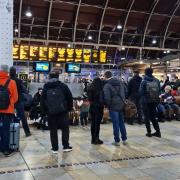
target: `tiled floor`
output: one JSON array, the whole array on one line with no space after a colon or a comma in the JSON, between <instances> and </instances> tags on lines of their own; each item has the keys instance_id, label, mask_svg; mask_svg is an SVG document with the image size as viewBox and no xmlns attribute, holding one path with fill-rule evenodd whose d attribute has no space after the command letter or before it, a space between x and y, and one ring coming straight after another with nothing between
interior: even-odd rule
<instances>
[{"instance_id":1,"label":"tiled floor","mask_svg":"<svg viewBox=\"0 0 180 180\"><path fill-rule=\"evenodd\" d=\"M145 127L136 125L132 126L127 126L128 138L128 145L126 146L115 147L111 144L113 140L112 133L112 128L111 124L103 125L101 127L101 137L104 141L104 145L99 146L91 145L90 142L90 133L89 129L85 129L78 127L71 127L71 143L74 147L72 152L68 153L62 153L62 147L60 141L60 151L58 155L52 155L50 149L49 132L33 129L32 128L33 136L26 138L24 136L23 131L21 131L21 143L20 152L8 158L6 158L0 155L0 180L49 180L70 180L74 179L79 180L128 180L180 180L180 122L173 121L173 122L161 124L162 134L162 138L148 138L144 136L145 132ZM60 136L59 135L61 141L61 134Z\"/></svg>"}]
</instances>

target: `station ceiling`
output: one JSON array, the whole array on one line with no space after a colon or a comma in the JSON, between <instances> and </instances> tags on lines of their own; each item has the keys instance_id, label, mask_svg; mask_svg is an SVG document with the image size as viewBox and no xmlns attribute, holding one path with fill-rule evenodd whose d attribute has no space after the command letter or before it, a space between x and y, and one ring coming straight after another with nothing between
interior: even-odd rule
<instances>
[{"instance_id":1,"label":"station ceiling","mask_svg":"<svg viewBox=\"0 0 180 180\"><path fill-rule=\"evenodd\" d=\"M14 0L14 28L19 30L18 32L14 32L14 39L19 43L37 44L67 46L67 43L71 43L76 47L86 47L106 49L108 51L110 58L115 58L118 56L124 57L127 59L154 59L161 58L166 55L166 52L174 54L180 51L180 0ZM32 17L26 17L25 13L29 9L32 13ZM88 39L89 36L93 36L91 40ZM157 42L153 44L153 39ZM126 46L125 50L121 49ZM119 24L119 30L117 27Z\"/></svg>"}]
</instances>

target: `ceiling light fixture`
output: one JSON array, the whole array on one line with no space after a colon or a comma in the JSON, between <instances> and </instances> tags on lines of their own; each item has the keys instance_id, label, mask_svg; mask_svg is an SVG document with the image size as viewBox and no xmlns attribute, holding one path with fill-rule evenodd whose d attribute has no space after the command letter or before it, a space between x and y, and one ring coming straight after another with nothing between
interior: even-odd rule
<instances>
[{"instance_id":1,"label":"ceiling light fixture","mask_svg":"<svg viewBox=\"0 0 180 180\"><path fill-rule=\"evenodd\" d=\"M170 53L169 49L168 51L167 49L167 53Z\"/></svg>"},{"instance_id":2,"label":"ceiling light fixture","mask_svg":"<svg viewBox=\"0 0 180 180\"><path fill-rule=\"evenodd\" d=\"M162 52L165 54L168 52L166 51Z\"/></svg>"},{"instance_id":3,"label":"ceiling light fixture","mask_svg":"<svg viewBox=\"0 0 180 180\"><path fill-rule=\"evenodd\" d=\"M32 17L32 12L30 8L31 7L28 7L25 13L25 16L29 18Z\"/></svg>"},{"instance_id":4,"label":"ceiling light fixture","mask_svg":"<svg viewBox=\"0 0 180 180\"><path fill-rule=\"evenodd\" d=\"M141 59L140 64L143 64L143 61Z\"/></svg>"},{"instance_id":5,"label":"ceiling light fixture","mask_svg":"<svg viewBox=\"0 0 180 180\"><path fill-rule=\"evenodd\" d=\"M17 33L18 33L18 29L17 27L13 30Z\"/></svg>"},{"instance_id":6,"label":"ceiling light fixture","mask_svg":"<svg viewBox=\"0 0 180 180\"><path fill-rule=\"evenodd\" d=\"M71 44L68 44L67 47L70 48L71 48Z\"/></svg>"},{"instance_id":7,"label":"ceiling light fixture","mask_svg":"<svg viewBox=\"0 0 180 180\"><path fill-rule=\"evenodd\" d=\"M120 48L123 50L125 50L125 47Z\"/></svg>"},{"instance_id":8,"label":"ceiling light fixture","mask_svg":"<svg viewBox=\"0 0 180 180\"><path fill-rule=\"evenodd\" d=\"M90 34L88 37L88 40L92 40L92 36Z\"/></svg>"},{"instance_id":9,"label":"ceiling light fixture","mask_svg":"<svg viewBox=\"0 0 180 180\"><path fill-rule=\"evenodd\" d=\"M154 38L152 41L152 44L156 44L157 42L156 38L155 40Z\"/></svg>"},{"instance_id":10,"label":"ceiling light fixture","mask_svg":"<svg viewBox=\"0 0 180 180\"><path fill-rule=\"evenodd\" d=\"M125 57L121 57L121 60L125 60L126 58Z\"/></svg>"},{"instance_id":11,"label":"ceiling light fixture","mask_svg":"<svg viewBox=\"0 0 180 180\"><path fill-rule=\"evenodd\" d=\"M122 25L118 24L120 25L117 25L117 29L122 29Z\"/></svg>"}]
</instances>

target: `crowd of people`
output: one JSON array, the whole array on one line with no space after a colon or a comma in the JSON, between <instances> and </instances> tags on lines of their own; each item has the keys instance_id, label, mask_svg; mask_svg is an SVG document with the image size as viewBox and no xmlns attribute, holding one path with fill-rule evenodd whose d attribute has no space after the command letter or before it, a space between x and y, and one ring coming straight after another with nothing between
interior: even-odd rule
<instances>
[{"instance_id":1,"label":"crowd of people","mask_svg":"<svg viewBox=\"0 0 180 180\"><path fill-rule=\"evenodd\" d=\"M104 112L104 108L108 109L110 118L112 123L114 139L113 145L120 146L120 140L125 146L127 143L127 133L125 123L126 120L129 124L133 124L136 119L139 124L145 123L147 132L146 136L149 137L155 136L161 138L161 132L158 121L163 121L166 117L168 121L173 118L180 120L180 108L178 104L176 104L176 96L178 96L180 91L180 81L176 76L176 80L172 84L168 79L163 83L161 82L153 76L153 70L150 68L146 68L144 78L140 77L139 72L135 71L133 76L127 84L125 82L113 77L111 71L106 71L103 76L95 78L85 89L85 94L82 99L77 99L77 106L79 107L80 115L80 122L82 126L86 126L89 119L91 123L91 143L95 145L100 145L104 143L100 135L100 128ZM49 74L49 78L43 88L39 88L33 99L28 93L21 80L17 78L16 68L12 67L9 69L7 65L0 65L0 147L0 151L6 156L12 155L13 151L9 146L10 132L9 134L10 125L15 119L21 121L26 137L32 136L27 121L28 114L24 111L30 111L30 119L35 119L46 116L50 132L50 139L52 147L52 153L57 154L59 149L58 136L58 129L61 129L62 133L62 139L63 151L66 152L72 151L72 147L69 142L69 136L70 132L69 125L69 112L74 111L73 102L73 96L68 86L59 80L59 72L56 70L52 70ZM129 118L125 117L124 109L128 106L127 99L135 105L137 112L133 117ZM151 121L155 130L152 134L151 128Z\"/></svg>"}]
</instances>

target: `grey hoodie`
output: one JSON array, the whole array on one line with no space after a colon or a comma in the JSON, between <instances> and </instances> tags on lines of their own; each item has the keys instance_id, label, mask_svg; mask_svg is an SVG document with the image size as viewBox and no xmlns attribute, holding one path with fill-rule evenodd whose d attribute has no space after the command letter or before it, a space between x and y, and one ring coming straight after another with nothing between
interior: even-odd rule
<instances>
[{"instance_id":1,"label":"grey hoodie","mask_svg":"<svg viewBox=\"0 0 180 180\"><path fill-rule=\"evenodd\" d=\"M123 108L125 104L124 105L125 99L125 87L123 83L117 79L115 78L111 78L111 79L107 81L106 85L105 85L103 90L104 94L104 97L105 103L109 110L118 112L122 111Z\"/></svg>"}]
</instances>

